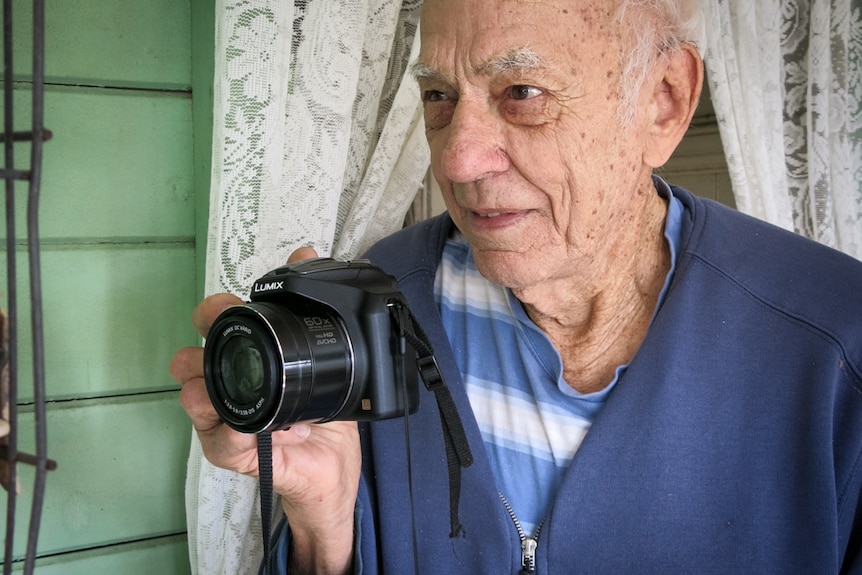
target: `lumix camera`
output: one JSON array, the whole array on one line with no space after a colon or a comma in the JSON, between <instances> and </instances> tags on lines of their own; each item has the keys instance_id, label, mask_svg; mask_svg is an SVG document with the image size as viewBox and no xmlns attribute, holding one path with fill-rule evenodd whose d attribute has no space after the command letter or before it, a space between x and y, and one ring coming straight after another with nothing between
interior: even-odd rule
<instances>
[{"instance_id":1,"label":"lumix camera","mask_svg":"<svg viewBox=\"0 0 862 575\"><path fill-rule=\"evenodd\" d=\"M206 385L210 398L222 420L234 429L249 434L284 429L297 421L376 420L402 416L415 411L419 402L415 351L405 343L404 333L411 328L408 309L394 279L365 260L342 262L324 257L279 267L254 282L249 303L228 308L214 322L206 339L204 361Z\"/></svg>"}]
</instances>

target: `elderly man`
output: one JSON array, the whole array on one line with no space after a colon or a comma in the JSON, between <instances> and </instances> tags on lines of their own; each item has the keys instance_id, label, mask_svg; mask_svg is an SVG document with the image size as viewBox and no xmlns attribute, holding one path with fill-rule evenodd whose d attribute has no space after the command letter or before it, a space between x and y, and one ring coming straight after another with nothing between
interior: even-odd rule
<instances>
[{"instance_id":1,"label":"elderly man","mask_svg":"<svg viewBox=\"0 0 862 575\"><path fill-rule=\"evenodd\" d=\"M449 213L401 232L375 245L367 257L393 275L431 339L463 420L476 462L462 473L460 511L463 532L450 537L446 459L438 413L430 394L409 422L412 441L422 442L408 463L403 422L302 424L274 434L274 488L281 496L288 524L280 531L272 568L303 573L552 573L845 573L862 571L862 266L850 258L674 188L652 175L678 145L692 117L704 77L697 46L698 5L687 0L426 0L422 17L422 49L414 70L422 95L433 170ZM255 437L238 434L219 422L204 391L200 349L178 352L171 371L183 385L181 398L213 463L244 473L257 474ZM203 334L220 310L237 300L225 295L205 299L193 316ZM301 249L294 260L314 254Z\"/></svg>"}]
</instances>

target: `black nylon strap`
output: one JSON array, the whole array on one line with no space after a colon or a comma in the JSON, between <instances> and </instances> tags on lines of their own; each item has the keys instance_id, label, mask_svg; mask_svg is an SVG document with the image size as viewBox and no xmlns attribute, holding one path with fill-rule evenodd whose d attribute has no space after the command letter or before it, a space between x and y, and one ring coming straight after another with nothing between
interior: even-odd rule
<instances>
[{"instance_id":1,"label":"black nylon strap","mask_svg":"<svg viewBox=\"0 0 862 575\"><path fill-rule=\"evenodd\" d=\"M427 389L433 392L438 406L446 449L448 473L449 477L450 538L464 536L465 532L458 515L461 485L461 468L469 467L474 461L456 405L437 365L433 350L427 337L411 313L410 315L414 333L408 331L405 335L411 345L417 352L417 365L421 377Z\"/></svg>"},{"instance_id":2,"label":"black nylon strap","mask_svg":"<svg viewBox=\"0 0 862 575\"><path fill-rule=\"evenodd\" d=\"M270 433L265 431L257 434L258 450L259 478L260 503L263 541L263 554L262 571L263 575L271 575L271 562L270 558L273 497L272 438Z\"/></svg>"},{"instance_id":3,"label":"black nylon strap","mask_svg":"<svg viewBox=\"0 0 862 575\"><path fill-rule=\"evenodd\" d=\"M443 380L433 355L426 357L420 357L417 362L422 379L428 389L434 393L443 424L444 432L451 441L458 462L461 467L469 467L473 462L472 455L460 417L450 391Z\"/></svg>"}]
</instances>

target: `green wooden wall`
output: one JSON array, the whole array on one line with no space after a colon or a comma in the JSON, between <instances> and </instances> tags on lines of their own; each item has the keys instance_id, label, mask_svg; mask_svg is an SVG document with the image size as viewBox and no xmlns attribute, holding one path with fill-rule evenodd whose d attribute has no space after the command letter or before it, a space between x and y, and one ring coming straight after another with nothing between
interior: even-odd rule
<instances>
[{"instance_id":1,"label":"green wooden wall","mask_svg":"<svg viewBox=\"0 0 862 575\"><path fill-rule=\"evenodd\" d=\"M199 343L188 317L201 292L211 138L212 2L195 0L46 0L45 125L55 136L45 144L40 215L44 301L49 455L59 466L48 476L36 573L44 574L188 574L183 481L191 427L177 400L178 390L168 373L169 360L179 347ZM16 130L29 129L31 20L30 0L13 0ZM21 325L19 449L34 452L29 325ZM19 465L21 492L18 503L15 556L24 556L34 471ZM26 261L23 243L18 255L20 294L26 297ZM6 257L0 264L0 305L6 307ZM20 143L14 152L21 167L28 161L29 146ZM26 186L19 183L18 208L23 215ZM17 234L23 241L25 226L21 216ZM23 296L22 320L30 311ZM5 517L5 495L0 510Z\"/></svg>"}]
</instances>

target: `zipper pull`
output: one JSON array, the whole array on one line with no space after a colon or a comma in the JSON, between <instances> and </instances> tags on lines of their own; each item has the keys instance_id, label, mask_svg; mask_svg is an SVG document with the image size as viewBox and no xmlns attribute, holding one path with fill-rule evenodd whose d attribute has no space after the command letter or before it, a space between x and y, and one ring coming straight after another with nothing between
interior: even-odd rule
<instances>
[{"instance_id":1,"label":"zipper pull","mask_svg":"<svg viewBox=\"0 0 862 575\"><path fill-rule=\"evenodd\" d=\"M521 541L522 553L522 566L521 575L527 575L535 573L535 557L537 546L537 540L531 537L526 537Z\"/></svg>"}]
</instances>

